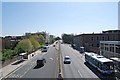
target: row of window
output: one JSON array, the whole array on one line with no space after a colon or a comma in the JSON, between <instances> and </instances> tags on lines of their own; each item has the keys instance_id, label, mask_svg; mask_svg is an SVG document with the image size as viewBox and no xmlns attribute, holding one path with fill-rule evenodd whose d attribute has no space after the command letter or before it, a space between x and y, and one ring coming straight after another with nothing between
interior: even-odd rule
<instances>
[{"instance_id":1,"label":"row of window","mask_svg":"<svg viewBox=\"0 0 120 80\"><path fill-rule=\"evenodd\" d=\"M97 40L104 40L102 41L106 40L110 41L108 40L115 40L115 36L110 37L112 36L107 36L103 37L105 36L101 37L97 36L96 39ZM91 40L94 41L95 37L91 37Z\"/></svg>"},{"instance_id":2,"label":"row of window","mask_svg":"<svg viewBox=\"0 0 120 80\"><path fill-rule=\"evenodd\" d=\"M103 50L110 51L111 52L120 53L120 45L116 45L114 46L113 44L107 45L109 44L101 44L101 47L99 47Z\"/></svg>"}]
</instances>

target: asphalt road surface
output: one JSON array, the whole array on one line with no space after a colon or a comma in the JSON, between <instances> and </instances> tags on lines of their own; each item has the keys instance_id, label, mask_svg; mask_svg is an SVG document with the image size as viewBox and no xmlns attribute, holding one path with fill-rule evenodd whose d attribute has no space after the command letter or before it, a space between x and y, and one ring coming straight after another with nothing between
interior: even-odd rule
<instances>
[{"instance_id":1,"label":"asphalt road surface","mask_svg":"<svg viewBox=\"0 0 120 80\"><path fill-rule=\"evenodd\" d=\"M61 44L61 51L63 59L62 58L63 62L62 60L63 64L63 74L64 78L70 78L68 79L72 78L72 80L76 80L77 78L77 80L81 79L85 80L83 79L87 80L85 79L91 80L95 80L93 79L97 80L95 79L100 80L108 80L106 79L111 80L119 80L117 79L116 79L115 75L106 75L102 74L98 71L92 66L89 64L85 62L85 59L84 54L81 53L74 49L69 45L63 44ZM71 62L71 64L64 64L63 60L64 62L64 56L70 56Z\"/></svg>"},{"instance_id":2,"label":"asphalt road surface","mask_svg":"<svg viewBox=\"0 0 120 80\"><path fill-rule=\"evenodd\" d=\"M18 69L10 74L8 77L9 78L54 78L54 79L58 77L58 52L59 46L57 43L55 47L51 46L49 48L47 52L41 53L36 56L33 57L29 62ZM68 78L68 80L71 78L73 79L71 80L77 79L77 80L81 78L84 78L86 80L87 78L92 80L94 78L96 79L97 77L97 80L105 78L104 77L104 75L99 74L99 72L93 67L86 63L85 62L84 54L82 54L77 51L71 47L69 46L71 45L64 44L60 44L60 52L62 55L62 61L61 61L63 65L60 67L62 67L63 77L64 79ZM42 59L40 58L44 58L46 59L46 63L43 67L39 68L36 67L36 60L38 59ZM64 56L70 56L71 62L71 64L64 64ZM110 79L108 80L112 80L114 79Z\"/></svg>"},{"instance_id":3,"label":"asphalt road surface","mask_svg":"<svg viewBox=\"0 0 120 80\"><path fill-rule=\"evenodd\" d=\"M84 54L81 54L77 51L73 49L68 45L62 44L61 47L61 51L63 59L64 62L64 56L70 56L71 62L71 64L65 64L63 63L64 66L63 67L64 71L63 69L64 74L63 72L64 78L99 78L85 65L84 61L85 62L84 58Z\"/></svg>"},{"instance_id":4,"label":"asphalt road surface","mask_svg":"<svg viewBox=\"0 0 120 80\"><path fill-rule=\"evenodd\" d=\"M57 76L58 70L57 67L58 69L57 63L58 65L57 58L57 53L56 55L57 51L53 46L50 46L47 52L43 52L39 54L33 58L26 64L19 69L8 76L8 78L56 78ZM43 67L39 68L36 67L36 60L38 59L42 59L40 58L45 58L46 59L46 63Z\"/></svg>"}]
</instances>

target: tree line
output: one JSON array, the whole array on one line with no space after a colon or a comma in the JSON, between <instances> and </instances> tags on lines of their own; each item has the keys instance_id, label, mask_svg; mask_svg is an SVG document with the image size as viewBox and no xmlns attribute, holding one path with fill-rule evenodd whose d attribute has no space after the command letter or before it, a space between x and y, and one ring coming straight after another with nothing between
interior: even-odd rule
<instances>
[{"instance_id":1,"label":"tree line","mask_svg":"<svg viewBox=\"0 0 120 80\"><path fill-rule=\"evenodd\" d=\"M41 35L33 35L26 37L19 41L15 47L13 49L9 48L5 49L1 51L0 56L3 56L1 57L0 58L0 60L4 61L10 59L14 58L14 57L19 55L19 53L24 53L24 52L29 54L30 53L34 51L39 49L41 46L45 45L45 38Z\"/></svg>"},{"instance_id":2,"label":"tree line","mask_svg":"<svg viewBox=\"0 0 120 80\"><path fill-rule=\"evenodd\" d=\"M63 42L69 44L73 44L73 39L74 35L72 34L62 34L62 38Z\"/></svg>"}]
</instances>

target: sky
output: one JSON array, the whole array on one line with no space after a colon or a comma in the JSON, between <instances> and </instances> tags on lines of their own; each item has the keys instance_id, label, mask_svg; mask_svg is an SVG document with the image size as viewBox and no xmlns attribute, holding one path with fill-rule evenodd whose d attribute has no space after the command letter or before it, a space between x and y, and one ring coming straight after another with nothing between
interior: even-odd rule
<instances>
[{"instance_id":1,"label":"sky","mask_svg":"<svg viewBox=\"0 0 120 80\"><path fill-rule=\"evenodd\" d=\"M98 32L109 30L113 30L118 29L118 3L116 2L3 2L2 5L2 36L6 36L10 35L14 36L19 35L23 35L27 32L38 32L45 31L49 33L50 34L57 36L61 36L61 34L66 33L70 34L71 33L76 34L87 33L91 33L95 32L100 33Z\"/></svg>"}]
</instances>

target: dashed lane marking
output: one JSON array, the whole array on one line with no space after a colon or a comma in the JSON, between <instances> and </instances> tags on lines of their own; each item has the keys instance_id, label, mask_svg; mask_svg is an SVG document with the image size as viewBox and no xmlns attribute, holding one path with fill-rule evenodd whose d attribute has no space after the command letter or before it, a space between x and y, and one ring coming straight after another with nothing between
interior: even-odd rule
<instances>
[{"instance_id":1,"label":"dashed lane marking","mask_svg":"<svg viewBox=\"0 0 120 80\"><path fill-rule=\"evenodd\" d=\"M82 77L83 77L79 70L78 71L79 75Z\"/></svg>"},{"instance_id":2,"label":"dashed lane marking","mask_svg":"<svg viewBox=\"0 0 120 80\"><path fill-rule=\"evenodd\" d=\"M52 60L54 59L52 58L48 58Z\"/></svg>"}]
</instances>

